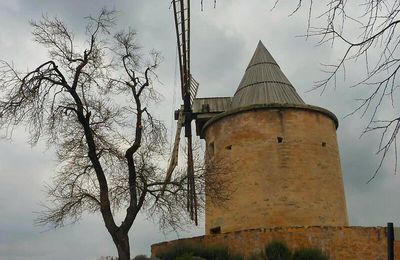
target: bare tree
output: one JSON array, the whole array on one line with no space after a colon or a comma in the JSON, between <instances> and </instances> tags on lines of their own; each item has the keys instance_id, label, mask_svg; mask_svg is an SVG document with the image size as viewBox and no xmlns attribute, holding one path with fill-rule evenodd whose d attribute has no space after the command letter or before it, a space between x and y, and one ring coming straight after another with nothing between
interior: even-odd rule
<instances>
[{"instance_id":1,"label":"bare tree","mask_svg":"<svg viewBox=\"0 0 400 260\"><path fill-rule=\"evenodd\" d=\"M115 12L103 9L97 17L87 17L85 49L78 48L74 35L61 20L45 16L39 21L32 21L34 40L48 49L51 58L27 73L20 73L9 63L2 60L0 70L0 126L10 137L15 126L23 124L29 128L31 145L43 139L56 149L59 164L57 173L51 183L46 187L49 198L46 208L38 218L38 224L51 224L55 227L62 227L67 221L78 221L84 211L101 213L105 225L117 248L119 259L130 259L130 249L128 233L140 211L145 210L151 215L158 214L161 225L175 228L186 219L185 213L186 201L186 175L177 173L165 184L165 168L159 163L164 160L166 151L166 129L161 121L152 116L149 106L159 98L151 81L157 76L153 73L160 61L160 55L156 52L152 52L147 62L139 55L135 32L131 30L119 32L115 34L111 33L115 20ZM116 223L115 213L125 211L121 225ZM204 181L199 181L199 196L204 190ZM198 175L199 180L204 179L205 171L200 171ZM159 195L163 189L163 196Z\"/></svg>"},{"instance_id":2,"label":"bare tree","mask_svg":"<svg viewBox=\"0 0 400 260\"><path fill-rule=\"evenodd\" d=\"M319 89L323 91L328 87L332 86L336 87L337 76L346 76L346 66L356 66L360 68L365 68L365 74L359 75L358 82L350 86L362 88L369 94L359 98L357 106L349 115L360 113L362 117L369 116L368 123L362 134L379 131L381 135L377 153L381 158L378 166L370 180L374 178L381 168L389 152L393 151L395 159L395 171L397 171L397 137L400 127L400 115L397 110L395 101L399 85L397 76L400 69L400 55L399 51L400 35L398 28L400 21L400 0L360 0L356 1L336 0L315 1L311 0L297 0L290 15L298 13L302 8L306 8L305 12L308 13L308 23L306 37L317 37L320 45L340 46L343 50L336 63L330 64L323 64L323 70L326 74L325 78L315 82L314 89ZM394 117L379 113L387 103L392 106ZM276 0L273 9L280 5L280 0Z\"/></svg>"}]
</instances>

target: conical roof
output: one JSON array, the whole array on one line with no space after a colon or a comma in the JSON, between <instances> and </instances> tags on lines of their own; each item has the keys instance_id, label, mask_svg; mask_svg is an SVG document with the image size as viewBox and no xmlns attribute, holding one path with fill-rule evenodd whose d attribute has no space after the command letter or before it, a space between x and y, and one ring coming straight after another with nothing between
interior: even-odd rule
<instances>
[{"instance_id":1,"label":"conical roof","mask_svg":"<svg viewBox=\"0 0 400 260\"><path fill-rule=\"evenodd\" d=\"M250 62L235 94L232 100L232 104L231 108L236 108L245 107L257 104L306 104L297 93L295 89L283 73L277 63L261 41L260 41Z\"/></svg>"}]
</instances>

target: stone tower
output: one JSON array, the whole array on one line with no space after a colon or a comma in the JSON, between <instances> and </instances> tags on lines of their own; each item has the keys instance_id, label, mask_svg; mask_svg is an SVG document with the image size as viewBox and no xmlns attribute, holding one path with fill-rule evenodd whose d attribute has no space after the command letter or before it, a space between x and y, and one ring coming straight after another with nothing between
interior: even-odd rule
<instances>
[{"instance_id":1,"label":"stone tower","mask_svg":"<svg viewBox=\"0 0 400 260\"><path fill-rule=\"evenodd\" d=\"M262 227L315 226L344 226L348 225L343 184L336 133L338 121L334 114L323 108L305 104L274 59L260 41L255 52L233 97L217 98L200 98L194 100L193 110L196 115L196 126L198 135L206 140L206 153L209 160L228 162L231 170L222 176L227 182L231 191L231 198L222 205L216 205L207 200L205 213L206 217L206 234L215 233L222 233Z\"/></svg>"}]
</instances>

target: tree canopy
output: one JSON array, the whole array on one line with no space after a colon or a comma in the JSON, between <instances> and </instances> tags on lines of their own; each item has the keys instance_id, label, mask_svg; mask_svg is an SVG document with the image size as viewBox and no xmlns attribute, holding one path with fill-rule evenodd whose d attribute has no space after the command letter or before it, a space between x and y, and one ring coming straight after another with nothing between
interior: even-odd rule
<instances>
[{"instance_id":1,"label":"tree canopy","mask_svg":"<svg viewBox=\"0 0 400 260\"><path fill-rule=\"evenodd\" d=\"M52 181L46 188L49 200L37 221L40 224L50 224L56 227L79 220L83 212L101 212L104 223L118 250L119 259L130 259L129 232L139 212L143 210L158 218L161 227L179 228L187 219L185 213L187 192L186 187L187 178L183 172L176 172L171 179L165 182L165 169L163 162L167 153L166 129L163 122L153 116L151 107L160 97L153 82L157 77L155 71L163 57L155 50L146 57L139 55L135 32L131 29L115 32L116 12L104 9L95 17L87 16L86 39L82 46L62 20L45 16L40 20L32 22L34 41L47 48L50 59L27 72L19 72L12 64L1 60L0 73L0 128L5 129L8 136L12 136L13 128L24 124L30 132L30 143L34 145L42 139L56 150L58 162L57 172ZM204 198L205 181L204 177L205 167L196 170L198 196ZM208 178L214 189L216 197L222 198L221 184ZM118 224L115 217L118 212L124 214L122 223Z\"/></svg>"}]
</instances>

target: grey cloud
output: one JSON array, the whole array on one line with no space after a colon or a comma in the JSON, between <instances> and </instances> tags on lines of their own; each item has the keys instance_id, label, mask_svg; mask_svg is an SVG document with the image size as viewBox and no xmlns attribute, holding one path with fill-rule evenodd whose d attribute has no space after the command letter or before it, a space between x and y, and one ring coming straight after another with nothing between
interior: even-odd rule
<instances>
[{"instance_id":1,"label":"grey cloud","mask_svg":"<svg viewBox=\"0 0 400 260\"><path fill-rule=\"evenodd\" d=\"M365 184L373 172L379 159L374 154L377 148L377 135L369 135L359 139L360 133L368 118L351 117L343 119L355 106L354 99L365 94L367 90L362 88L351 89L345 88L358 77L358 68L352 69L345 82L340 81L336 90L329 89L321 95L319 91L307 92L315 81L325 76L320 71L320 62L333 62L341 48L315 47L315 40L294 37L305 32L306 22L303 15L287 16L291 9L284 3L271 13L271 5L264 0L238 1L218 1L216 10L208 3L203 13L192 4L192 72L201 85L199 93L202 97L233 95L255 48L258 40L262 40L304 100L308 103L327 108L336 114L340 121L338 133L349 215L351 225L384 225L389 219L399 223L400 209L397 202L399 195L399 178L393 174L391 160L371 184ZM13 142L0 141L0 258L13 260L20 259L94 259L101 255L115 255L115 250L99 216L84 216L81 222L61 229L44 232L45 228L33 226L34 212L40 209L38 203L45 198L41 191L43 182L48 181L54 170L55 163L51 150L43 154L44 147L31 148L25 144L26 137L19 133ZM101 7L105 6L119 10L119 28L131 26L138 32L138 40L144 54L153 48L160 50L165 59L157 72L163 85L159 85L160 91L164 96L164 101L154 107L161 118L169 127L172 120L171 110L178 107L180 94L176 93L177 103L172 105L175 76L176 43L172 15L168 1L151 0L147 1L118 1L94 0L86 1L22 0L13 2L0 0L0 22L7 25L0 33L0 59L13 60L22 71L48 58L44 50L31 42L29 19L39 19L42 13L60 16L80 36L83 32L84 16L97 13ZM134 254L149 253L149 244L177 237L174 233L165 235L141 214L131 233L131 242ZM181 237L201 234L202 226L191 232L181 233ZM390 113L390 108L385 109L384 113Z\"/></svg>"}]
</instances>

